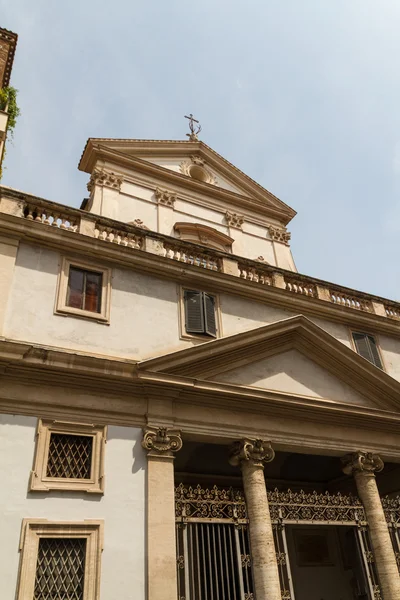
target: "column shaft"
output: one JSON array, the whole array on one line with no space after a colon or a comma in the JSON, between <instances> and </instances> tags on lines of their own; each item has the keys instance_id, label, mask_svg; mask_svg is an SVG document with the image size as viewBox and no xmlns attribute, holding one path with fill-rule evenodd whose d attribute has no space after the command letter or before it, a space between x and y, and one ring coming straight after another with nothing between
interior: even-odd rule
<instances>
[{"instance_id":1,"label":"column shaft","mask_svg":"<svg viewBox=\"0 0 400 600\"><path fill-rule=\"evenodd\" d=\"M244 439L233 444L230 460L232 465L241 467L242 471L243 482L249 525L252 570L255 592L256 600L281 600L281 594L278 568L271 520L264 476L264 463L272 461L275 455L270 443L259 439L254 440Z\"/></svg>"},{"instance_id":2,"label":"column shaft","mask_svg":"<svg viewBox=\"0 0 400 600\"><path fill-rule=\"evenodd\" d=\"M374 553L376 566L381 586L382 595L384 600L400 600L400 578L395 555L377 486L374 473L356 472L354 475L359 496L364 506L370 534L372 547Z\"/></svg>"},{"instance_id":3,"label":"column shaft","mask_svg":"<svg viewBox=\"0 0 400 600\"><path fill-rule=\"evenodd\" d=\"M243 462L242 467L243 482L249 523L252 569L257 600L281 600L281 593L273 532L269 509L263 470L263 466L256 466L249 462Z\"/></svg>"},{"instance_id":4,"label":"column shaft","mask_svg":"<svg viewBox=\"0 0 400 600\"><path fill-rule=\"evenodd\" d=\"M364 506L366 517L369 527L372 548L374 553L376 568L378 573L383 600L400 600L400 578L395 555L377 485L375 476L375 472L381 471L384 467L382 459L376 454L360 451L343 457L343 471L354 476L359 496Z\"/></svg>"}]
</instances>

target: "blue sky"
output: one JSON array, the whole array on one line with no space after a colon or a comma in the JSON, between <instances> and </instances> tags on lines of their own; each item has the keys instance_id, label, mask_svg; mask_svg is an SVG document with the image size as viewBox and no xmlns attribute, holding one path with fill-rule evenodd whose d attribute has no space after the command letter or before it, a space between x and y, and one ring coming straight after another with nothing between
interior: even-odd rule
<instances>
[{"instance_id":1,"label":"blue sky","mask_svg":"<svg viewBox=\"0 0 400 600\"><path fill-rule=\"evenodd\" d=\"M202 140L299 212L291 224L293 254L300 272L400 301L399 259L400 193L400 4L399 0L206 0L191 3L180 0L116 0L107 3L91 0L60 2L45 0L0 0L1 25L20 34L11 82L18 89L21 112L13 145L9 143L3 184L77 207L86 193L87 176L76 169L87 137L185 139L187 123L183 116L191 112L202 121Z\"/></svg>"}]
</instances>

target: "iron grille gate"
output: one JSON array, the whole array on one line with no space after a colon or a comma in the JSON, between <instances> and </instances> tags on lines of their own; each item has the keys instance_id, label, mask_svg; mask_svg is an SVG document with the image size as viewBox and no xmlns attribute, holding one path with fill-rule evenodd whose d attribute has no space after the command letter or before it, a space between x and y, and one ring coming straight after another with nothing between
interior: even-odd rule
<instances>
[{"instance_id":1,"label":"iron grille gate","mask_svg":"<svg viewBox=\"0 0 400 600\"><path fill-rule=\"evenodd\" d=\"M178 600L251 600L255 599L251 570L251 557L245 499L242 491L232 488L203 488L199 485L195 487L180 484L175 489L176 509L178 588ZM292 582L286 537L286 525L331 525L353 527L362 563L363 572L368 585L370 600L381 600L381 594L363 506L358 498L351 495L311 493L273 490L267 492L273 528L277 560L280 579L282 600L296 600ZM386 498L382 500L400 571L400 497L393 499Z\"/></svg>"}]
</instances>

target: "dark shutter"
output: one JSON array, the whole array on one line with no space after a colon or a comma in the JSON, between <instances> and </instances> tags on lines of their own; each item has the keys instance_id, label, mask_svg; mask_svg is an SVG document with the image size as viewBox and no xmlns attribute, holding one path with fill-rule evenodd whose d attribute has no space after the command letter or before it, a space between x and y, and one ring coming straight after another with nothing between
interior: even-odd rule
<instances>
[{"instance_id":1,"label":"dark shutter","mask_svg":"<svg viewBox=\"0 0 400 600\"><path fill-rule=\"evenodd\" d=\"M377 347L375 338L372 336L365 333L360 333L353 333L353 338L358 354L376 366L382 369L382 365L381 361Z\"/></svg>"},{"instance_id":2,"label":"dark shutter","mask_svg":"<svg viewBox=\"0 0 400 600\"><path fill-rule=\"evenodd\" d=\"M372 357L372 361L375 365L376 366L382 369L383 368L379 353L377 346L376 341L374 337L370 335L367 336L368 339L370 350Z\"/></svg>"},{"instance_id":3,"label":"dark shutter","mask_svg":"<svg viewBox=\"0 0 400 600\"><path fill-rule=\"evenodd\" d=\"M208 294L204 293L204 304L205 326L205 332L209 335L216 337L216 328L215 305L215 298Z\"/></svg>"},{"instance_id":4,"label":"dark shutter","mask_svg":"<svg viewBox=\"0 0 400 600\"><path fill-rule=\"evenodd\" d=\"M184 294L185 312L185 328L187 333L204 333L204 313L202 293L201 292L185 290Z\"/></svg>"}]
</instances>

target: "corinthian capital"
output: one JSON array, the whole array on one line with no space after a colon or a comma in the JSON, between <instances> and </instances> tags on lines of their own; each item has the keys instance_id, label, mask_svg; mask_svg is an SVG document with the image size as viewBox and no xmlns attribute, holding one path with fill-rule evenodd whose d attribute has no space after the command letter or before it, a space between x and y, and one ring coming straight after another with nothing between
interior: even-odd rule
<instances>
[{"instance_id":1,"label":"corinthian capital","mask_svg":"<svg viewBox=\"0 0 400 600\"><path fill-rule=\"evenodd\" d=\"M382 471L384 467L384 463L378 454L358 451L347 455L342 458L343 472L348 475L351 475L362 472L371 474Z\"/></svg>"},{"instance_id":2,"label":"corinthian capital","mask_svg":"<svg viewBox=\"0 0 400 600\"><path fill-rule=\"evenodd\" d=\"M231 452L229 461L232 466L240 466L246 462L252 462L254 466L259 466L263 467L264 464L270 462L274 459L275 454L270 442L259 439L251 440L253 439L244 438L244 439L234 442L231 448Z\"/></svg>"},{"instance_id":3,"label":"corinthian capital","mask_svg":"<svg viewBox=\"0 0 400 600\"><path fill-rule=\"evenodd\" d=\"M149 451L149 456L154 456L170 458L173 457L173 453L179 451L182 447L183 444L180 430L163 427L154 427L148 426L143 429L143 434L142 447Z\"/></svg>"}]
</instances>

